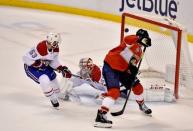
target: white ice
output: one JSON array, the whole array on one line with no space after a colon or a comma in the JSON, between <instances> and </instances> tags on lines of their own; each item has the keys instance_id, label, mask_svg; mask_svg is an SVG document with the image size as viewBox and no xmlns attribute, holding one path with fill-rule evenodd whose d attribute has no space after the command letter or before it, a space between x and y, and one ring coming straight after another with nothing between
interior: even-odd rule
<instances>
[{"instance_id":1,"label":"white ice","mask_svg":"<svg viewBox=\"0 0 193 131\"><path fill-rule=\"evenodd\" d=\"M29 48L44 38L48 32L59 32L62 34L61 55L61 61L66 65L75 73L78 69L77 62L82 57L92 57L96 64L102 65L104 56L107 51L118 44L120 32L120 24L86 17L61 13L56 13L37 10L5 7L0 7L0 46L1 66L0 71L1 75L0 84L0 131L65 131L104 131L108 129L99 129L92 126L97 113L98 106L87 106L70 102L60 102L61 106L59 111L52 108L48 99L44 97L38 85L28 78L27 78L23 69L22 56L25 52ZM175 103L147 103L147 105L153 109L153 117L147 117L140 112L135 102L128 102L128 106L124 114L119 117L113 117L109 115L109 119L112 119L114 123L111 130L118 131L170 131L193 131L193 99L180 99ZM193 57L193 45L190 49Z\"/></svg>"}]
</instances>

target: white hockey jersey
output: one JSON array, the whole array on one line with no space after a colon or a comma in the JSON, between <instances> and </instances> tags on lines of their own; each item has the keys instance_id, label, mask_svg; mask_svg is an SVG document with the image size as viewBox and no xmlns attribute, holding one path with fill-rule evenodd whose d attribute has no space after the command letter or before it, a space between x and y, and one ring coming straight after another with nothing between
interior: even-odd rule
<instances>
[{"instance_id":1,"label":"white hockey jersey","mask_svg":"<svg viewBox=\"0 0 193 131\"><path fill-rule=\"evenodd\" d=\"M56 48L54 49L48 50L47 45L46 46L47 41L41 41L36 47L32 47L23 57L23 62L29 66L30 66L37 60L41 60L49 62L49 65L53 68L55 69L61 65L58 59L59 49L60 48Z\"/></svg>"}]
</instances>

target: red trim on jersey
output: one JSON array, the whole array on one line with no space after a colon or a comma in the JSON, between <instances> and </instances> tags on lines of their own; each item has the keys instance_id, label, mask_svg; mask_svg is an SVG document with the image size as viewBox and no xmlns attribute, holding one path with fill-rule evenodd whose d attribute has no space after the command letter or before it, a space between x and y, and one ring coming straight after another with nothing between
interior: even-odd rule
<instances>
[{"instance_id":1,"label":"red trim on jersey","mask_svg":"<svg viewBox=\"0 0 193 131\"><path fill-rule=\"evenodd\" d=\"M48 53L46 42L47 41L43 41L39 43L36 48L37 48L38 53L42 56L46 56Z\"/></svg>"}]
</instances>

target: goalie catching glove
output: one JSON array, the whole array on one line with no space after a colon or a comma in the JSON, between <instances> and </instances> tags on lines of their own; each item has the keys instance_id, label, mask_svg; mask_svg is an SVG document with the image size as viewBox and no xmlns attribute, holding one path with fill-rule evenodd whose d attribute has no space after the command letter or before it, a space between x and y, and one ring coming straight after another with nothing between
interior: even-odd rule
<instances>
[{"instance_id":1,"label":"goalie catching glove","mask_svg":"<svg viewBox=\"0 0 193 131\"><path fill-rule=\"evenodd\" d=\"M68 67L64 66L59 66L57 69L58 72L61 73L62 73L63 77L67 78L71 78L72 74L70 70L69 71Z\"/></svg>"}]
</instances>

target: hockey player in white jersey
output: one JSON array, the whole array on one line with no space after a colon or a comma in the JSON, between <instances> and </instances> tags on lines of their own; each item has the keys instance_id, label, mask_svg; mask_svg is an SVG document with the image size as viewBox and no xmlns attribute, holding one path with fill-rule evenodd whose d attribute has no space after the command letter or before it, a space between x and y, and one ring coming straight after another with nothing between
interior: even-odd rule
<instances>
[{"instance_id":1,"label":"hockey player in white jersey","mask_svg":"<svg viewBox=\"0 0 193 131\"><path fill-rule=\"evenodd\" d=\"M27 75L29 77L34 81L39 84L45 96L49 98L54 108L55 107L59 107L58 96L60 92L60 90L58 82L56 78L57 75L56 75L55 71L62 73L63 77L67 78L71 78L71 73L69 69L65 66L61 65L58 59L59 49L59 45L61 41L61 39L60 34L56 33L50 33L46 36L46 40L44 40L40 42L34 47L33 47L23 56L24 68Z\"/></svg>"},{"instance_id":2,"label":"hockey player in white jersey","mask_svg":"<svg viewBox=\"0 0 193 131\"><path fill-rule=\"evenodd\" d=\"M63 91L61 92L64 94L59 97L65 100L68 100L70 96L78 96L76 97L84 96L88 96L93 98L97 98L107 91L106 87L102 78L101 77L101 69L95 64L94 64L92 59L90 58L81 58L79 62L79 67L80 69L75 76L74 74L73 77L67 81L68 83Z\"/></svg>"}]
</instances>

